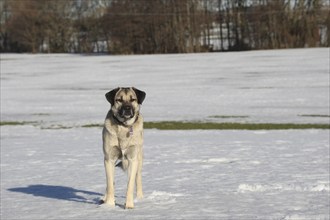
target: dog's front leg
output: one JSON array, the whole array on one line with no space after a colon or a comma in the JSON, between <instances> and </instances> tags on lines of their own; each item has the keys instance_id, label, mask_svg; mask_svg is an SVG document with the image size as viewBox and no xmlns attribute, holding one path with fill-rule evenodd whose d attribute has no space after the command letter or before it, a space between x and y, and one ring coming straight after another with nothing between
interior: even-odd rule
<instances>
[{"instance_id":1,"label":"dog's front leg","mask_svg":"<svg viewBox=\"0 0 330 220\"><path fill-rule=\"evenodd\" d=\"M136 147L130 147L127 154L127 158L129 162L128 169L128 181L126 199L126 203L125 208L128 209L133 209L134 207L134 190L137 172L138 166L138 162L137 158Z\"/></svg>"},{"instance_id":2,"label":"dog's front leg","mask_svg":"<svg viewBox=\"0 0 330 220\"><path fill-rule=\"evenodd\" d=\"M115 206L114 189L114 177L115 161L105 158L104 162L106 173L106 185L107 183L106 193L104 197L104 203L109 205L111 206Z\"/></svg>"},{"instance_id":3,"label":"dog's front leg","mask_svg":"<svg viewBox=\"0 0 330 220\"><path fill-rule=\"evenodd\" d=\"M143 151L142 146L141 148L138 155L138 166L136 178L137 196L138 199L142 199L143 198L142 181L142 173L143 157Z\"/></svg>"}]
</instances>

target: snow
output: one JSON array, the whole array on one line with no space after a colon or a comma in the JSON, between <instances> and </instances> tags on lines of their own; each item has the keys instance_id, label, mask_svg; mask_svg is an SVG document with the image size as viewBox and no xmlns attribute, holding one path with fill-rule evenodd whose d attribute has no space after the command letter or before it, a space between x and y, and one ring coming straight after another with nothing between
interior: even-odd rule
<instances>
[{"instance_id":1,"label":"snow","mask_svg":"<svg viewBox=\"0 0 330 220\"><path fill-rule=\"evenodd\" d=\"M116 170L116 208L111 208L97 203L105 189L105 181L102 157L100 128L85 128L50 130L28 126L8 127L2 128L1 193L2 219L179 219L283 219L295 216L311 219L329 219L329 133L325 130L308 130L266 131L261 134L254 131L167 131L145 130L145 158L143 179L145 198L136 202L134 210L123 210L127 177L120 169Z\"/></svg>"},{"instance_id":2,"label":"snow","mask_svg":"<svg viewBox=\"0 0 330 220\"><path fill-rule=\"evenodd\" d=\"M59 54L55 55L31 55L1 54L1 114L2 120L29 120L65 124L69 126L87 123L102 123L106 111L108 107L104 95L108 91L119 86L133 86L146 90L147 98L143 106L145 121L181 120L225 121L252 122L297 123L329 123L329 117L306 117L306 115L330 115L329 108L330 91L329 82L329 48L310 49L255 51L236 53L215 53L193 54L125 56L90 56ZM248 116L232 118L216 117L211 116Z\"/></svg>"},{"instance_id":3,"label":"snow","mask_svg":"<svg viewBox=\"0 0 330 220\"><path fill-rule=\"evenodd\" d=\"M14 126L1 126L1 219L249 219L330 219L329 130L310 129L306 130L215 130L163 131L152 129L145 129L145 158L143 172L144 199L135 201L135 210L124 210L127 178L125 173L116 168L116 208L97 204L105 190L105 176L103 164L101 128L83 128L79 126L88 123L102 123L109 106L104 97L105 92L117 86L134 86L147 92L147 98L141 109L146 121L169 120L181 120L296 123L329 123L329 99L329 48L311 49L260 51L232 53L128 56L88 56L59 54L33 55L1 54L1 121L34 121L34 125ZM213 117L209 116L248 116L244 117ZM44 129L55 125L59 129ZM65 130L65 126L76 126Z\"/></svg>"}]
</instances>

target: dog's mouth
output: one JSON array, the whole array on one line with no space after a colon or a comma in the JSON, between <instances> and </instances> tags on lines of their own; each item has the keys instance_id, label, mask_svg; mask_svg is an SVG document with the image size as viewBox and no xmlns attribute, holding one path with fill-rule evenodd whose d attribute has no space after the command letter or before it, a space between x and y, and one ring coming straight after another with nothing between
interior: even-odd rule
<instances>
[{"instance_id":1,"label":"dog's mouth","mask_svg":"<svg viewBox=\"0 0 330 220\"><path fill-rule=\"evenodd\" d=\"M130 106L124 106L120 109L119 114L119 116L124 119L130 119L134 117L134 111L132 107Z\"/></svg>"}]
</instances>

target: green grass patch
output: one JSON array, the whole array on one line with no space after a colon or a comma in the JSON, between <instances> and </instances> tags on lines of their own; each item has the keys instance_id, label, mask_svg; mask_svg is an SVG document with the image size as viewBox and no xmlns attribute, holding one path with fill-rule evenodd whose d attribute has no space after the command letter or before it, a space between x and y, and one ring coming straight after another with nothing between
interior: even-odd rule
<instances>
[{"instance_id":1,"label":"green grass patch","mask_svg":"<svg viewBox=\"0 0 330 220\"><path fill-rule=\"evenodd\" d=\"M305 114L303 115L299 115L297 116L304 117L321 117L330 118L330 115L325 115L311 114Z\"/></svg>"},{"instance_id":2,"label":"green grass patch","mask_svg":"<svg viewBox=\"0 0 330 220\"><path fill-rule=\"evenodd\" d=\"M213 116L209 116L209 118L216 118L225 119L240 118L247 118L250 116L242 116L228 115L211 115Z\"/></svg>"},{"instance_id":3,"label":"green grass patch","mask_svg":"<svg viewBox=\"0 0 330 220\"><path fill-rule=\"evenodd\" d=\"M161 122L144 122L144 128L149 129L172 130L192 130L196 129L209 130L277 130L298 129L330 129L330 124L290 124L262 123L223 123L201 122L191 122L169 121L165 121Z\"/></svg>"},{"instance_id":4,"label":"green grass patch","mask_svg":"<svg viewBox=\"0 0 330 220\"><path fill-rule=\"evenodd\" d=\"M31 115L38 116L49 116L52 114L46 113L35 113Z\"/></svg>"},{"instance_id":5,"label":"green grass patch","mask_svg":"<svg viewBox=\"0 0 330 220\"><path fill-rule=\"evenodd\" d=\"M23 121L19 122L21 121L0 121L0 126L12 126L27 125L35 123L33 122L29 122Z\"/></svg>"},{"instance_id":6,"label":"green grass patch","mask_svg":"<svg viewBox=\"0 0 330 220\"><path fill-rule=\"evenodd\" d=\"M70 126L58 125L52 125L45 127L42 126L39 128L44 129L56 130L65 129L70 129L74 128L74 126Z\"/></svg>"},{"instance_id":7,"label":"green grass patch","mask_svg":"<svg viewBox=\"0 0 330 220\"><path fill-rule=\"evenodd\" d=\"M276 130L299 129L330 129L330 124L295 124L289 123L285 124L269 123L226 123L204 122L193 122L171 121L162 121L158 122L144 122L144 128L147 129L172 130L194 130L198 129L203 130ZM57 124L59 125L52 125L45 127L40 124L37 124L37 122L1 121L0 126L15 126L32 125L40 127L42 129L69 129L81 127L84 128L99 128L103 127L103 124L94 123L76 126L68 126Z\"/></svg>"},{"instance_id":8,"label":"green grass patch","mask_svg":"<svg viewBox=\"0 0 330 220\"><path fill-rule=\"evenodd\" d=\"M103 127L103 124L99 124L95 123L93 124L86 124L81 126L81 127L86 128L100 127Z\"/></svg>"}]
</instances>

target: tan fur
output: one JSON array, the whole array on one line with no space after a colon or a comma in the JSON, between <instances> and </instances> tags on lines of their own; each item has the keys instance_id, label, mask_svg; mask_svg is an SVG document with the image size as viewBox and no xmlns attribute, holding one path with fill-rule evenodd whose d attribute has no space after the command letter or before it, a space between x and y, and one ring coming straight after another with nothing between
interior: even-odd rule
<instances>
[{"instance_id":1,"label":"tan fur","mask_svg":"<svg viewBox=\"0 0 330 220\"><path fill-rule=\"evenodd\" d=\"M103 132L103 142L104 162L106 173L106 181L107 185L106 192L103 199L104 203L115 206L114 187L114 177L115 165L117 160L122 160L122 166L128 170L128 181L125 208L134 208L133 196L135 184L136 184L137 194L137 198L143 198L142 183L142 175L143 149L143 118L139 112L138 98L133 88L125 89L119 88L115 95L111 108L106 117ZM128 103L134 110L134 116L129 119L121 118L119 114L120 110L124 103Z\"/></svg>"}]
</instances>

